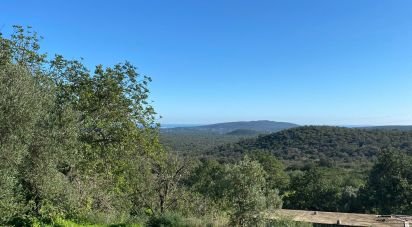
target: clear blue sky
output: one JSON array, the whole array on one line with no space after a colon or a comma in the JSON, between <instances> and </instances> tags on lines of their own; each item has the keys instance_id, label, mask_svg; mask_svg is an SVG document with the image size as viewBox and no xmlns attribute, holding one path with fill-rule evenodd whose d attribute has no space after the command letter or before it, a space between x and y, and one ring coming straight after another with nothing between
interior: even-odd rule
<instances>
[{"instance_id":1,"label":"clear blue sky","mask_svg":"<svg viewBox=\"0 0 412 227\"><path fill-rule=\"evenodd\" d=\"M408 0L269 0L265 1L253 0L201 0L99 1L78 0L62 1L1 0L0 27L6 35L13 24L30 25L44 37L42 48L50 54L60 53L70 58L84 57L88 66L99 64L110 65L127 59L138 66L141 73L152 77L151 90L155 108L163 116L162 123L206 123L263 119L294 122L301 124L360 124L364 125L393 124L412 124L412 1Z\"/></svg>"}]
</instances>

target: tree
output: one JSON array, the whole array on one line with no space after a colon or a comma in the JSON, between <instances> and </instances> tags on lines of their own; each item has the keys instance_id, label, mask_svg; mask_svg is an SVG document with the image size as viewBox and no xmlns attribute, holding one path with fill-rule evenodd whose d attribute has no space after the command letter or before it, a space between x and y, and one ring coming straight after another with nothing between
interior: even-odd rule
<instances>
[{"instance_id":1,"label":"tree","mask_svg":"<svg viewBox=\"0 0 412 227\"><path fill-rule=\"evenodd\" d=\"M230 202L231 202L233 211L231 215L231 223L238 226L248 226L255 223L260 220L260 213L266 209L268 204L270 204L276 208L281 207L281 201L275 191L270 191L269 196L267 196L266 188L265 172L262 167L257 161L252 161L247 155L238 164L227 166L228 191L227 194ZM270 197L271 201L267 201Z\"/></svg>"},{"instance_id":2,"label":"tree","mask_svg":"<svg viewBox=\"0 0 412 227\"><path fill-rule=\"evenodd\" d=\"M67 183L69 178L60 167L67 165L72 166L68 157L76 151L76 135L77 131L76 116L69 107L56 105L54 93L56 87L44 68L46 62L44 54L38 53L39 47L37 34L20 26L14 26L15 32L10 39L0 38L1 47L0 58L1 89L0 93L1 97L0 105L1 111L1 132L2 142L0 148L1 152L0 156L4 156L12 163L12 167L7 167L7 162L2 162L3 166L10 170L8 178L13 180L13 194L7 194L8 199L18 198L25 210L19 210L28 214L41 215L41 213L50 213L44 208L53 209L57 206L63 208L69 200L71 185ZM75 205L71 207L65 207L66 211L75 210ZM2 180L2 184L11 181ZM75 160L71 157L71 161Z\"/></svg>"},{"instance_id":3,"label":"tree","mask_svg":"<svg viewBox=\"0 0 412 227\"><path fill-rule=\"evenodd\" d=\"M174 212L184 214L204 213L207 207L201 207L206 205L205 204L203 197L196 193L194 193L183 185L189 174L192 164L191 160L187 159L184 159L173 153L163 153L155 159L151 158L146 159L147 166L146 173L144 176L146 184L134 188L135 190L133 196L134 212L137 213L144 211L151 216L159 217L168 213Z\"/></svg>"},{"instance_id":4,"label":"tree","mask_svg":"<svg viewBox=\"0 0 412 227\"><path fill-rule=\"evenodd\" d=\"M378 161L374 166L369 175L367 183L365 187L362 191L362 196L364 204L366 204L366 209L374 213L389 214L412 214L412 158L404 153L390 149L382 152L379 156Z\"/></svg>"},{"instance_id":5,"label":"tree","mask_svg":"<svg viewBox=\"0 0 412 227\"><path fill-rule=\"evenodd\" d=\"M152 80L148 77L140 76L133 65L127 62L110 67L97 66L92 74L79 60L67 60L58 54L53 60L48 60L45 54L40 53L39 37L30 29L15 25L15 32L8 39L0 36L0 157L0 188L3 192L0 198L0 222L5 223L13 216L19 218L26 215L51 221L55 216L83 218L88 215L102 213L106 216L116 217L130 214L133 204L131 197L136 190L144 184L144 176L146 168L144 157L155 159L162 151L158 138L158 126L155 112L148 100L149 94L148 83Z\"/></svg>"},{"instance_id":6,"label":"tree","mask_svg":"<svg viewBox=\"0 0 412 227\"><path fill-rule=\"evenodd\" d=\"M13 216L27 211L27 207L25 189L22 183L23 174L21 171L26 159L31 154L31 149L38 140L38 128L45 123L44 116L48 115L49 108L52 101L52 94L48 92L52 85L48 79L43 75L41 66L44 62L45 55L37 53L39 47L38 44L39 39L36 34L19 26L14 26L15 31L9 40L0 36L0 158L1 162L0 171L0 186L2 193L0 197L0 221L6 222Z\"/></svg>"},{"instance_id":7,"label":"tree","mask_svg":"<svg viewBox=\"0 0 412 227\"><path fill-rule=\"evenodd\" d=\"M77 173L75 180L80 186L83 202L89 204L89 212L112 213L114 217L122 213L128 214L134 203L129 199L137 187L141 187L145 180L142 176L144 156L153 158L162 152L158 139L158 125L155 121L157 115L148 100L149 94L148 83L152 80L148 77L140 76L133 65L128 62L105 68L99 64L92 73L78 60L67 60L58 54L51 62L50 76L57 86L57 102L59 106L70 106L79 116L77 122L80 126L78 138L79 144L78 164L70 170Z\"/></svg>"},{"instance_id":8,"label":"tree","mask_svg":"<svg viewBox=\"0 0 412 227\"><path fill-rule=\"evenodd\" d=\"M0 66L0 158L1 162L0 169L0 188L2 192L0 196L0 220L6 220L18 211L17 196L14 192L19 191L16 187L19 187L18 176L18 168L28 151L28 147L32 143L35 132L36 125L40 118L43 112L42 108L43 98L43 94L36 85L34 80L26 69L20 66L7 63Z\"/></svg>"},{"instance_id":9,"label":"tree","mask_svg":"<svg viewBox=\"0 0 412 227\"><path fill-rule=\"evenodd\" d=\"M185 178L188 173L189 166L187 162L180 160L178 156L172 155L168 155L166 160L159 162L155 162L152 169L154 173L155 181L154 187L158 200L157 211L164 214L166 210L173 210L177 205L179 201L179 189L183 179Z\"/></svg>"},{"instance_id":10,"label":"tree","mask_svg":"<svg viewBox=\"0 0 412 227\"><path fill-rule=\"evenodd\" d=\"M344 179L341 173L338 171L330 169L324 169L317 167L313 167L304 172L298 172L291 177L290 191L287 197L285 197L285 206L288 208L297 209L331 211L340 211L340 207L339 204L342 197L342 191L345 186Z\"/></svg>"},{"instance_id":11,"label":"tree","mask_svg":"<svg viewBox=\"0 0 412 227\"><path fill-rule=\"evenodd\" d=\"M40 73L46 61L46 54L39 54L40 47L39 42L42 38L37 35L37 33L32 31L30 25L26 28L18 25L13 26L14 31L11 35L9 39L3 38L0 32L0 65L10 64L14 64L22 66L27 70L35 74Z\"/></svg>"},{"instance_id":12,"label":"tree","mask_svg":"<svg viewBox=\"0 0 412 227\"><path fill-rule=\"evenodd\" d=\"M227 182L225 176L226 174L224 165L219 163L215 160L205 160L193 169L185 183L189 187L194 191L199 193L207 197L217 203L221 204L225 204L225 190L227 187Z\"/></svg>"},{"instance_id":13,"label":"tree","mask_svg":"<svg viewBox=\"0 0 412 227\"><path fill-rule=\"evenodd\" d=\"M266 172L266 178L267 187L273 190L279 190L284 191L288 188L289 184L289 177L284 170L285 168L282 162L277 159L273 154L263 151L256 150L249 152L249 155L253 161L254 160L258 161Z\"/></svg>"}]
</instances>

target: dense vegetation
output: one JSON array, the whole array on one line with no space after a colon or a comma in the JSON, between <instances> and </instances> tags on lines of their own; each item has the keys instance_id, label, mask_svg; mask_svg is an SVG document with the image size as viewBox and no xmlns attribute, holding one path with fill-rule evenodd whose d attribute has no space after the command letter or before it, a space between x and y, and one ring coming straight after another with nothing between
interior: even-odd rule
<instances>
[{"instance_id":1,"label":"dense vegetation","mask_svg":"<svg viewBox=\"0 0 412 227\"><path fill-rule=\"evenodd\" d=\"M226 135L236 135L243 136L241 135L246 136L255 136L260 134L262 134L257 131L248 129L236 129L238 130L234 130L230 132L226 133Z\"/></svg>"},{"instance_id":2,"label":"dense vegetation","mask_svg":"<svg viewBox=\"0 0 412 227\"><path fill-rule=\"evenodd\" d=\"M412 214L412 159L410 155L410 134L405 132L389 132L323 127L304 127L237 141L242 137L226 134L222 138L231 138L230 145L220 145L229 141L224 139L218 144L210 144L209 137L200 137L203 144L200 150L193 144L183 142L185 155L177 148L183 144L176 143L166 147L167 136L160 139L156 113L150 103L148 86L151 79L140 75L132 64L126 62L109 67L97 66L91 70L77 60L69 60L60 55L50 58L40 52L39 39L31 30L16 26L15 31L10 37L0 37L0 225L31 226L71 226L92 224L97 225L198 226L247 226L256 225L279 226L291 226L290 222L283 220L275 223L264 219L264 213L283 207L297 209L310 209L335 211ZM355 160L367 161L372 168L343 168L339 163L348 163ZM306 160L314 160L307 165L291 167L288 160Z\"/></svg>"},{"instance_id":3,"label":"dense vegetation","mask_svg":"<svg viewBox=\"0 0 412 227\"><path fill-rule=\"evenodd\" d=\"M345 163L349 164L357 161L364 162L372 161L376 159L377 155L382 149L395 148L408 154L412 154L412 133L402 131L372 130L354 129L341 127L319 126L305 126L282 131L268 135L263 135L256 138L247 139L236 143L222 145L216 149L213 149L210 153L214 155L231 158L236 156L241 157L244 153L254 150L263 150L271 153L277 157L285 160L300 161L304 160L323 161L334 163Z\"/></svg>"},{"instance_id":4,"label":"dense vegetation","mask_svg":"<svg viewBox=\"0 0 412 227\"><path fill-rule=\"evenodd\" d=\"M393 130L404 131L412 131L412 126L408 125L404 126L398 125L392 125L390 126L377 126L363 127L359 127L361 128L371 130L390 130L395 131Z\"/></svg>"},{"instance_id":5,"label":"dense vegetation","mask_svg":"<svg viewBox=\"0 0 412 227\"><path fill-rule=\"evenodd\" d=\"M243 139L247 138L251 138L257 136L256 134L237 134L239 133L231 134L221 134L205 132L160 132L160 140L163 145L168 148L172 150L177 152L182 155L190 155L192 156L196 154L201 155L219 146L231 143L236 143Z\"/></svg>"}]
</instances>

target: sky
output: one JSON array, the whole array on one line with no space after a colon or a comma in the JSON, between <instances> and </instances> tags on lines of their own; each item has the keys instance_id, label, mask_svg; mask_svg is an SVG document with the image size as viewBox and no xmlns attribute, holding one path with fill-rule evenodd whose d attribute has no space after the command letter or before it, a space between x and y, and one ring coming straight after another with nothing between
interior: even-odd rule
<instances>
[{"instance_id":1,"label":"sky","mask_svg":"<svg viewBox=\"0 0 412 227\"><path fill-rule=\"evenodd\" d=\"M96 1L86 0L38 0L2 0L0 4L0 31L5 35L10 34L12 24L29 25L45 38L41 41L42 50L52 56L57 53L69 58L85 58L84 63L90 67L99 64L108 66L128 60L138 67L140 73L151 77L153 81L150 85L151 99L156 110L162 117L159 122L166 124L203 124L232 121L264 120L285 121L301 124L330 125L379 125L412 124L412 1L408 0L243 0L162 0L141 1L137 0Z\"/></svg>"}]
</instances>

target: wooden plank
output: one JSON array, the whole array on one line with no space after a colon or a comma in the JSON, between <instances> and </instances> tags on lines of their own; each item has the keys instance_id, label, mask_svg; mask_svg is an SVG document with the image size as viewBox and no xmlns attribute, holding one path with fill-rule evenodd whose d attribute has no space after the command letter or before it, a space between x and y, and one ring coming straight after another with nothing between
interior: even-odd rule
<instances>
[{"instance_id":1,"label":"wooden plank","mask_svg":"<svg viewBox=\"0 0 412 227\"><path fill-rule=\"evenodd\" d=\"M327 212L314 211L294 210L281 209L265 214L266 218L273 219L287 219L295 221L312 223L325 224L336 224L348 226L365 226L388 227L403 227L408 226L406 222L400 218L393 216L387 216L385 217L376 215L366 214L349 213Z\"/></svg>"}]
</instances>

